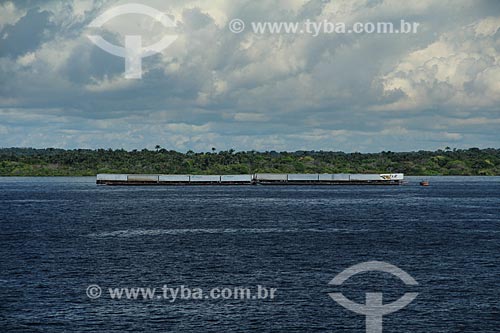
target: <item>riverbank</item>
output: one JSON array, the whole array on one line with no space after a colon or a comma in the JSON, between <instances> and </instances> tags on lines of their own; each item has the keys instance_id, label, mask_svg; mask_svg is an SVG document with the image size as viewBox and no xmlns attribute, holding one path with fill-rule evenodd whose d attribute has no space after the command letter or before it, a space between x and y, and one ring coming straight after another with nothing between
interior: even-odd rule
<instances>
[{"instance_id":1,"label":"riverbank","mask_svg":"<svg viewBox=\"0 0 500 333\"><path fill-rule=\"evenodd\" d=\"M318 151L276 152L275 151L261 152L252 151L238 152L232 150L216 152L201 152L197 153L190 151L184 153L163 149L134 151L102 149L92 150L81 149L73 150L55 149L7 148L0 150L0 176L94 176L100 173L125 174L196 174L203 175L218 174L289 173L305 174L316 173L378 174L383 173L402 173L406 175L431 176L436 175L477 176L493 176L500 175L500 149L464 149L408 152L354 153Z\"/></svg>"}]
</instances>

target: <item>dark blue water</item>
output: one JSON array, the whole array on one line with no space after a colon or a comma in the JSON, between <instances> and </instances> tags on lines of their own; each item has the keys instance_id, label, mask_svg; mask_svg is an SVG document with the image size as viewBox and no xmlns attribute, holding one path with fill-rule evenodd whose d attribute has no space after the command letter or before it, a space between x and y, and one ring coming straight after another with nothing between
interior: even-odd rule
<instances>
[{"instance_id":1,"label":"dark blue water","mask_svg":"<svg viewBox=\"0 0 500 333\"><path fill-rule=\"evenodd\" d=\"M365 292L383 292L385 301L390 303L410 291L419 292L418 298L402 310L384 317L383 332L500 332L500 178L430 178L431 187L417 187L415 178L409 185L394 187L97 187L93 178L0 178L0 332L122 332L127 331L160 332L365 332L365 317L346 310L328 297L328 292L339 291L355 302L364 303ZM100 299L88 299L85 289L91 284L98 284L105 290L112 287L136 287L187 286L204 288L259 285L277 288L276 299L254 300L116 300L103 293ZM387 273L358 274L339 287L327 285L333 277L351 265L374 260L388 262L403 269L418 281L419 286L409 286Z\"/></svg>"}]
</instances>

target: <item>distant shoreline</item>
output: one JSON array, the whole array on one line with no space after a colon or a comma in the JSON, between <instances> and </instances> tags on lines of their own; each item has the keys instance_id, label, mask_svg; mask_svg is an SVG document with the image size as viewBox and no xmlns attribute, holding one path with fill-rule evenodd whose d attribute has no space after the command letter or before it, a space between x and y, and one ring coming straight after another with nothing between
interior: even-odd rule
<instances>
[{"instance_id":1,"label":"distant shoreline","mask_svg":"<svg viewBox=\"0 0 500 333\"><path fill-rule=\"evenodd\" d=\"M384 151L379 153L349 153L330 151L306 151L284 152L269 151L265 152L249 151L238 152L233 150L204 152L189 151L185 153L164 149L159 146L154 150L147 149L128 151L121 149L99 149L95 150L83 149L69 150L50 148L44 149L22 148L0 148L0 177L41 177L45 176L56 177L93 177L101 173L124 174L179 174L204 175L217 174L221 175L236 174L275 173L305 174L318 173L376 174L389 173L403 173L408 176L424 177L435 176L500 176L500 149L491 148L449 149L433 151L403 152Z\"/></svg>"}]
</instances>

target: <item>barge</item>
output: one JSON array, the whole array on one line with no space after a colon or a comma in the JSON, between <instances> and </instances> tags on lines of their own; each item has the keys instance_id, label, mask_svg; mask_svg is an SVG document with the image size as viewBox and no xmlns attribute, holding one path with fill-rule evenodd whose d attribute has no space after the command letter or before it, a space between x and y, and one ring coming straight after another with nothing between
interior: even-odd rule
<instances>
[{"instance_id":1,"label":"barge","mask_svg":"<svg viewBox=\"0 0 500 333\"><path fill-rule=\"evenodd\" d=\"M254 174L228 175L175 175L153 174L144 175L138 174L98 174L95 181L99 185L164 185L168 186L193 185L401 185L404 181L404 174L400 173L388 174L286 174L264 173L258 173Z\"/></svg>"}]
</instances>

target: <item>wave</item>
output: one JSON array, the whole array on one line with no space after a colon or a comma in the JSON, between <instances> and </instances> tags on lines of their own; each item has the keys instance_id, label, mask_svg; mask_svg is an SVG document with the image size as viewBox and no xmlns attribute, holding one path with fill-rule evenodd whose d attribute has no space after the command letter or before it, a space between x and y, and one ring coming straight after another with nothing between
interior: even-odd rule
<instances>
[{"instance_id":1,"label":"wave","mask_svg":"<svg viewBox=\"0 0 500 333\"><path fill-rule=\"evenodd\" d=\"M123 237L146 236L169 235L201 234L243 234L266 233L302 233L306 232L323 233L339 232L344 231L351 231L344 229L319 229L309 228L307 229L291 228L215 228L196 228L192 229L139 229L131 230L131 229L106 232L93 233L88 235L90 237Z\"/></svg>"}]
</instances>

